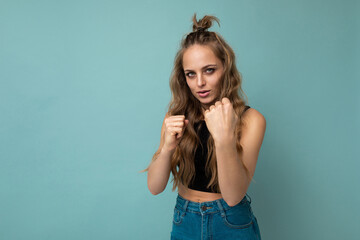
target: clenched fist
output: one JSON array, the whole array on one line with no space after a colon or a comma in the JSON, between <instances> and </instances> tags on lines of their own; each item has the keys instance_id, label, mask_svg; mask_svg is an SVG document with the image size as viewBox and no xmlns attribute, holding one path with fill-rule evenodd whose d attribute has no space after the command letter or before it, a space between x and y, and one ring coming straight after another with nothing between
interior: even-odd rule
<instances>
[{"instance_id":1,"label":"clenched fist","mask_svg":"<svg viewBox=\"0 0 360 240\"><path fill-rule=\"evenodd\" d=\"M173 115L175 116L170 116L165 119L165 139L164 146L162 146L168 150L172 150L175 149L179 141L182 136L185 129L189 121L189 120L185 119L185 115Z\"/></svg>"},{"instance_id":2,"label":"clenched fist","mask_svg":"<svg viewBox=\"0 0 360 240\"><path fill-rule=\"evenodd\" d=\"M221 141L226 140L230 137L233 137L235 133L236 124L238 120L238 117L235 112L232 104L228 98L222 98L222 100L217 102L213 105L211 105L209 109L204 112L205 121L208 129L212 136L215 141Z\"/></svg>"}]
</instances>

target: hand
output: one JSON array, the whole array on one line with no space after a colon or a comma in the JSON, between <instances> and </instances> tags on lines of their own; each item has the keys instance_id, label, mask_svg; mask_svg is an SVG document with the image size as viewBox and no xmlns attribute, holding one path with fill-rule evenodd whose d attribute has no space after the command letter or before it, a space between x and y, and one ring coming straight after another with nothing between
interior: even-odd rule
<instances>
[{"instance_id":1,"label":"hand","mask_svg":"<svg viewBox=\"0 0 360 240\"><path fill-rule=\"evenodd\" d=\"M236 124L238 120L238 117L235 112L233 108L232 104L228 98L222 98L222 100L217 102L213 105L211 105L209 109L204 112L205 121L208 129L212 136L215 142L222 141L229 139L230 137L234 137L235 135Z\"/></svg>"},{"instance_id":2,"label":"hand","mask_svg":"<svg viewBox=\"0 0 360 240\"><path fill-rule=\"evenodd\" d=\"M185 115L173 115L175 116L170 116L165 119L165 142L163 148L165 148L170 151L175 149L180 140L187 125L189 121L189 120L185 119Z\"/></svg>"}]
</instances>

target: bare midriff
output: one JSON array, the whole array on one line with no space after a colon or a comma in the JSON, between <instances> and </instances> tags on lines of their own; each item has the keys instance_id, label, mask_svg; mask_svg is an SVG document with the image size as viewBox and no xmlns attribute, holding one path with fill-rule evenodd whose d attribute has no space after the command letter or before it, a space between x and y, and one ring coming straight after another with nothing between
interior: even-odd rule
<instances>
[{"instance_id":1,"label":"bare midriff","mask_svg":"<svg viewBox=\"0 0 360 240\"><path fill-rule=\"evenodd\" d=\"M190 201L202 203L201 202L213 201L222 198L222 197L221 193L215 193L199 191L191 189L190 189L186 187L180 183L178 189L178 194L185 199L189 200Z\"/></svg>"}]
</instances>

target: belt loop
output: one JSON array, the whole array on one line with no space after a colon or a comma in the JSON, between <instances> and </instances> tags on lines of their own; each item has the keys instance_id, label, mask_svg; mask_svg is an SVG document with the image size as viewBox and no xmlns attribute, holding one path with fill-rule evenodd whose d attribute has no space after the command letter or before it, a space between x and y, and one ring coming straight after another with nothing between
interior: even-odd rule
<instances>
[{"instance_id":1,"label":"belt loop","mask_svg":"<svg viewBox=\"0 0 360 240\"><path fill-rule=\"evenodd\" d=\"M185 199L185 202L183 206L184 213L185 213L189 202L190 201Z\"/></svg>"},{"instance_id":2,"label":"belt loop","mask_svg":"<svg viewBox=\"0 0 360 240\"><path fill-rule=\"evenodd\" d=\"M249 201L251 205L251 200L250 196L246 193L246 194L248 197L250 201Z\"/></svg>"},{"instance_id":3,"label":"belt loop","mask_svg":"<svg viewBox=\"0 0 360 240\"><path fill-rule=\"evenodd\" d=\"M218 199L216 199L216 201L220 210L222 218L223 217L225 217L225 213L222 205L220 200Z\"/></svg>"}]
</instances>

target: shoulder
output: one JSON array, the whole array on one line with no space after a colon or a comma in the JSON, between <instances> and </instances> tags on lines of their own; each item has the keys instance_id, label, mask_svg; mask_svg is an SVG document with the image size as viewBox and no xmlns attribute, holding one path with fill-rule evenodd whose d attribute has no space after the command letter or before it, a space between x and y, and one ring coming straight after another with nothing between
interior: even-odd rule
<instances>
[{"instance_id":1,"label":"shoulder","mask_svg":"<svg viewBox=\"0 0 360 240\"><path fill-rule=\"evenodd\" d=\"M249 123L256 122L259 124L266 124L266 120L264 116L257 110L253 108L250 107L243 113L242 118L243 119L245 123Z\"/></svg>"},{"instance_id":2,"label":"shoulder","mask_svg":"<svg viewBox=\"0 0 360 240\"><path fill-rule=\"evenodd\" d=\"M243 135L248 135L248 134L257 136L261 138L262 138L265 132L266 126L266 120L265 118L260 112L253 108L250 108L244 112L242 116L243 121L244 123L242 131Z\"/></svg>"},{"instance_id":3,"label":"shoulder","mask_svg":"<svg viewBox=\"0 0 360 240\"><path fill-rule=\"evenodd\" d=\"M257 161L262 144L264 138L266 126L266 121L264 116L260 112L253 108L250 108L244 112L242 116L244 123L242 126L241 133L240 144L243 150L242 155L242 160L244 164L248 169L251 175L249 176L253 177L255 172Z\"/></svg>"}]
</instances>

